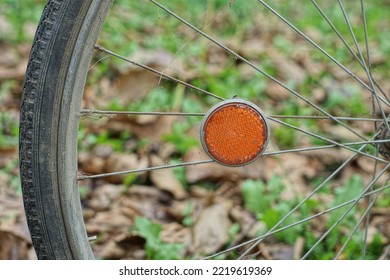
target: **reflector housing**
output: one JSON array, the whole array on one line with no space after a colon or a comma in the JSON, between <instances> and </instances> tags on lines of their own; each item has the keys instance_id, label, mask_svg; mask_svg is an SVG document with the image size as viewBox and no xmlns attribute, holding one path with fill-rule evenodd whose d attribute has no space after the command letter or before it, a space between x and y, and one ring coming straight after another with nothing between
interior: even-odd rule
<instances>
[{"instance_id":1,"label":"reflector housing","mask_svg":"<svg viewBox=\"0 0 390 280\"><path fill-rule=\"evenodd\" d=\"M231 166L239 166L247 164L253 161L262 154L268 144L269 134L269 127L266 117L259 107L252 103L241 99L233 99L224 101L211 108L202 121L200 135L203 148L211 158L224 165Z\"/></svg>"}]
</instances>

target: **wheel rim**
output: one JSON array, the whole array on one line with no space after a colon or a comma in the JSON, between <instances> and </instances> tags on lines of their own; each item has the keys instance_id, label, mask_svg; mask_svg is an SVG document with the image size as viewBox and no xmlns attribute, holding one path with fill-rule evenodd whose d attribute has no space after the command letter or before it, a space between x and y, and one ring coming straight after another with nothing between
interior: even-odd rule
<instances>
[{"instance_id":1,"label":"wheel rim","mask_svg":"<svg viewBox=\"0 0 390 280\"><path fill-rule=\"evenodd\" d=\"M301 258L307 258L315 249L345 218L361 199L368 198L368 205L366 209L360 216L355 226L351 230L342 246L335 254L335 258L339 258L353 235L370 215L370 210L381 192L387 188L387 172L389 165L387 158L381 157L377 151L368 153L366 146L374 146L379 151L389 140L387 136L388 127L386 109L390 104L388 97L372 75L372 69L368 44L368 35L365 14L365 3L361 0L362 18L367 52L365 56L358 43L346 10L342 2L338 1L339 7L352 37L352 44L356 47L358 54L354 53L344 37L340 34L327 15L315 1L311 1L313 5L339 38L357 62L362 67L368 81L364 81L311 39L288 20L266 3L259 0L258 2L288 26L340 69L348 74L350 78L372 95L372 109L376 112L374 117L368 116L349 117L345 116L335 116L293 88L268 73L252 62L193 25L157 1L150 0L150 2L195 32L197 36L202 36L216 45L235 58L283 89L302 103L321 115L312 116L308 115L298 116L287 115L283 116L267 113L269 122L279 125L317 139L323 144L318 146L295 147L288 149L262 151L263 157L270 156L276 156L293 153L323 150L338 147L352 153L339 164L337 168L328 173L327 177L285 214L274 226L269 228L267 233L221 252L217 254L225 253L236 250L244 246L249 247L239 258L246 258L265 238L343 207L346 209L333 224L329 226L313 244ZM286 226L284 222L314 196L319 191L343 172L348 165L362 157L372 162L373 170L372 177L360 193L355 197L327 209L301 219ZM305 119L306 117L313 120L322 119L328 120L337 125L354 137L355 141L339 141L336 136L330 137L310 130L284 119ZM101 45L96 45L96 50L103 54L118 58L151 72L163 79L172 81L212 97L216 97L219 101L226 99L206 90L196 87L187 82L121 55ZM214 162L213 156L210 160L206 159L193 162L166 165L161 167L152 167L136 170L120 170L103 174L82 175L78 176L79 180L91 180L111 176L150 171L165 168L187 166ZM127 111L117 112L110 111L99 108L88 108L81 111L82 115L87 117L99 115L137 115L140 113ZM372 131L364 134L357 132L355 127L349 123L367 121L374 123ZM162 113L163 115L202 116L202 113L175 112L173 113ZM368 223L367 221L364 231L364 238L367 238ZM366 245L364 241L362 254L364 259L366 252ZM147 112L152 115L159 115L159 113ZM273 143L270 139L271 148Z\"/></svg>"}]
</instances>

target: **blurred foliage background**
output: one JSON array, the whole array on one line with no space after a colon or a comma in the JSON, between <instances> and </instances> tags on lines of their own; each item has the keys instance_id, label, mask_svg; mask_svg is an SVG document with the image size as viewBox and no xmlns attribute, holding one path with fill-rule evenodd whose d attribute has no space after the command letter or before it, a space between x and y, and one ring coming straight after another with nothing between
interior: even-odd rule
<instances>
[{"instance_id":1,"label":"blurred foliage background","mask_svg":"<svg viewBox=\"0 0 390 280\"><path fill-rule=\"evenodd\" d=\"M303 153L288 154L260 159L248 167L228 168L214 164L110 177L80 182L80 191L88 234L98 238L91 244L98 258L165 259L183 259L203 257L265 233L300 201L326 178L351 154L347 151L334 149ZM316 110L290 94L284 89L148 1L116 0L97 43L121 55L225 98L240 97L257 103L267 115L317 115ZM168 0L160 2L234 51L333 115L355 117L372 117L371 96L343 71L257 1L230 0L207 0L191 1ZM0 137L0 259L35 259L23 212L18 167L18 115L25 68L33 38L45 1L5 1L0 2ZM81 117L79 137L79 173L94 174L205 159L205 153L200 149L198 131L202 117L157 116L124 116L102 117L92 115ZM219 100L162 78L106 53L95 50L84 94L83 108L105 110L204 113ZM269 4L342 64L366 81L366 74L310 1L288 1L274 0ZM282 225L287 225L356 197L371 180L374 169L374 162L360 156L311 198ZM253 259L298 259L344 211L342 209L279 233L259 245ZM390 42L390 6L387 0L365 1L371 61L376 78L386 92L390 92L389 68ZM360 258L363 237L369 239L366 258L377 259L385 255L390 242L390 191L385 191L378 200L370 217L368 237L359 229L340 258L353 259ZM342 223L312 252L310 259L332 259L365 209L368 201L363 201L349 213ZM297 131L272 123L270 151L326 144L323 140L303 135ZM352 134L327 120L288 119L286 123L341 142L357 141ZM337 1L317 1L350 46L355 46ZM355 1L343 1L361 48L366 50L360 4ZM370 136L377 130L372 123L348 123L363 135ZM235 258L242 249L216 258ZM375 154L376 150L369 146L364 152Z\"/></svg>"}]
</instances>

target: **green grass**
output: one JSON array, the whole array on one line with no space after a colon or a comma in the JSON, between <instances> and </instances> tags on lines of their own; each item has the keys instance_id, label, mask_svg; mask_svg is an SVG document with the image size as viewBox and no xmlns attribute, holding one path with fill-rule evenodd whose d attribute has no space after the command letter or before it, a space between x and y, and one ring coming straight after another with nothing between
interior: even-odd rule
<instances>
[{"instance_id":1,"label":"green grass","mask_svg":"<svg viewBox=\"0 0 390 280\"><path fill-rule=\"evenodd\" d=\"M246 180L243 184L241 189L245 207L256 215L258 219L264 222L270 230L276 224L300 202L304 198L300 196L293 200L287 201L280 199L280 195L285 188L280 178L275 175L268 183L252 180ZM352 175L343 185L335 185L332 189L325 185L319 193L332 195L332 199L327 205L323 205L315 196L308 200L283 223L280 227L295 223L302 219L309 217L321 211L335 207L355 198L359 197L364 187L362 177L358 175ZM353 208L342 221L314 250L310 257L312 259L331 259L344 243L348 235L355 226L364 209ZM312 223L309 221L277 233L275 235L278 240L288 244L294 245L296 241L299 237L304 237L306 242L305 249L307 252L316 242L322 233L315 227L323 222ZM352 259L361 258L363 235L363 230L358 230L352 237L342 254L342 258ZM371 243L368 244L366 259L373 259L380 254L383 247L382 241L385 237L380 234L376 233ZM343 216L349 205L346 205L336 210L332 211L325 215L325 229L329 229ZM386 205L389 201L385 194L378 199L377 205Z\"/></svg>"}]
</instances>

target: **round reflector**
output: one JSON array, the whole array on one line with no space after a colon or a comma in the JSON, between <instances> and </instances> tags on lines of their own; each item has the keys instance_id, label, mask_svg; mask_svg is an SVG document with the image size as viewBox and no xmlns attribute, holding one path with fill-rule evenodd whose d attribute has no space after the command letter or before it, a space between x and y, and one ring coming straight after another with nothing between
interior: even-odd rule
<instances>
[{"instance_id":1,"label":"round reflector","mask_svg":"<svg viewBox=\"0 0 390 280\"><path fill-rule=\"evenodd\" d=\"M240 99L233 99L224 101L211 108L202 121L200 134L202 146L209 156L221 164L229 166L239 166L247 164L253 161L262 154L268 144L269 134L269 127L264 113L253 103Z\"/></svg>"}]
</instances>

